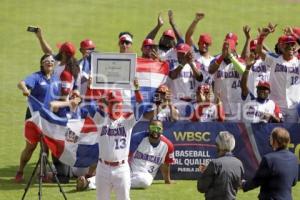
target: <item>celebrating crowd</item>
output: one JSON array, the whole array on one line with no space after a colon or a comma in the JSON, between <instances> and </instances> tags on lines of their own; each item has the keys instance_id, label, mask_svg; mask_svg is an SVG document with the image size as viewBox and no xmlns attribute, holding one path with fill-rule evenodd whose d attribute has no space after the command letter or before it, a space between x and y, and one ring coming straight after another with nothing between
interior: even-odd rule
<instances>
[{"instance_id":1,"label":"celebrating crowd","mask_svg":"<svg viewBox=\"0 0 300 200\"><path fill-rule=\"evenodd\" d=\"M40 61L40 70L30 75L20 82L18 86L24 96L33 96L59 117L76 118L83 118L91 114L91 100L97 100L97 109L101 123L100 127L99 152L99 163L84 170L69 168L67 172L62 172L61 176L72 173L78 177L77 190L92 189L97 188L97 199L110 199L111 188L115 189L118 199L129 199L129 188L146 188L151 184L159 168L167 185L172 182L170 178L170 165L173 161L173 154L174 148L171 142L163 136L163 121L189 120L195 122L209 122L213 121L226 122L271 123L289 122L294 123L299 122L300 94L300 47L300 28L294 27L287 27L278 39L274 51L265 46L264 42L268 36L276 31L276 25L270 24L259 29L258 33L252 33L250 27L246 25L242 27L245 39L243 50L239 55L237 47L241 40L235 33L230 32L225 35L223 43L219 44L220 52L211 53L210 49L211 45L215 45L210 34L204 33L199 35L197 45L192 38L197 26L205 17L204 13L198 12L186 32L184 37L176 26L173 13L170 9L168 15L171 29L164 30L157 45L155 41L157 34L165 23L159 13L157 24L141 43L141 58L146 60L153 61L168 65L169 72L165 81L157 88L153 97L151 106L143 106L143 97L140 91L139 80L135 79L133 84L136 103L141 105L142 115L140 116L133 112L122 111L123 98L119 90L95 90L90 88L91 80L91 53L96 51L96 46L92 40L84 39L80 44L80 52L82 56L78 61L75 57L76 47L70 42L66 42L59 46L59 51L56 55L45 39L41 28L37 28L35 33L44 54ZM206 166L200 166L202 175L198 182L198 190L206 193L207 199L234 199L244 173L242 163L230 154L234 147L234 137L228 133L221 133L216 140L220 153L226 160L217 160ZM15 178L17 182L22 182L24 168L40 139L32 137L28 140L20 158L20 165ZM118 37L119 53L132 53L133 35L129 32L121 32ZM279 137L289 141L288 133L280 129L272 132L273 143L277 142L274 150L281 150L286 149L286 143L281 146L282 141ZM132 129L138 120L150 121L148 130L144 132L131 136ZM263 177L259 172L254 180L243 182L242 186L245 191L266 183L261 183ZM221 174L217 182L211 188L211 182L219 169L225 162L224 171L233 170L232 174ZM53 156L53 161L56 166L63 164ZM83 110L77 109L83 101L86 105ZM30 109L26 110L26 119L31 117ZM233 174L235 179L229 183L227 178ZM230 188L219 188L220 184L230 185ZM31 123L26 123L27 129L33 128ZM223 195L226 190L230 190L229 196ZM291 185L295 184L291 174ZM45 181L49 181L52 177L45 177ZM264 162L268 162L269 157L265 157ZM251 39L251 34L256 36ZM230 144L225 143L228 139ZM261 163L266 165L270 163Z\"/></svg>"}]
</instances>

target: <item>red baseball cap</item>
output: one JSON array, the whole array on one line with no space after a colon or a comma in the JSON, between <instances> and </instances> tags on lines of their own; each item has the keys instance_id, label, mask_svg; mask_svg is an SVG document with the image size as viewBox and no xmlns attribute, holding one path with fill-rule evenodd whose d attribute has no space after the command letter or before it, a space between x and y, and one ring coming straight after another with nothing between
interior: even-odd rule
<instances>
[{"instance_id":1,"label":"red baseball cap","mask_svg":"<svg viewBox=\"0 0 300 200\"><path fill-rule=\"evenodd\" d=\"M145 39L143 42L143 46L155 46L156 45L154 41L155 40L153 40L149 38Z\"/></svg>"},{"instance_id":2,"label":"red baseball cap","mask_svg":"<svg viewBox=\"0 0 300 200\"><path fill-rule=\"evenodd\" d=\"M173 30L171 29L169 29L164 32L163 33L164 36L168 36L174 39L176 38Z\"/></svg>"},{"instance_id":3,"label":"red baseball cap","mask_svg":"<svg viewBox=\"0 0 300 200\"><path fill-rule=\"evenodd\" d=\"M282 43L286 44L289 43L296 43L297 41L295 37L289 35L287 36L282 37L281 42Z\"/></svg>"},{"instance_id":4,"label":"red baseball cap","mask_svg":"<svg viewBox=\"0 0 300 200\"><path fill-rule=\"evenodd\" d=\"M292 28L293 32L299 37L300 37L300 27L296 27Z\"/></svg>"},{"instance_id":5,"label":"red baseball cap","mask_svg":"<svg viewBox=\"0 0 300 200\"><path fill-rule=\"evenodd\" d=\"M256 40L251 40L250 43L250 50L256 50L257 42L259 42L255 39Z\"/></svg>"},{"instance_id":6,"label":"red baseball cap","mask_svg":"<svg viewBox=\"0 0 300 200\"><path fill-rule=\"evenodd\" d=\"M72 56L71 57L75 55L76 49L74 45L70 42L67 42L63 43L60 47L59 53L60 52L65 52L68 56Z\"/></svg>"},{"instance_id":7,"label":"red baseball cap","mask_svg":"<svg viewBox=\"0 0 300 200\"><path fill-rule=\"evenodd\" d=\"M205 43L210 45L211 43L212 45L212 39L210 35L208 34L201 34L199 38L198 44L199 43Z\"/></svg>"},{"instance_id":8,"label":"red baseball cap","mask_svg":"<svg viewBox=\"0 0 300 200\"><path fill-rule=\"evenodd\" d=\"M236 49L236 42L234 40L230 39L226 39L224 42L223 47L224 47L226 41L229 45L229 48L233 51L237 50Z\"/></svg>"},{"instance_id":9,"label":"red baseball cap","mask_svg":"<svg viewBox=\"0 0 300 200\"><path fill-rule=\"evenodd\" d=\"M92 40L88 39L84 39L86 40L81 41L80 46L81 49L92 49L96 48L96 47Z\"/></svg>"},{"instance_id":10,"label":"red baseball cap","mask_svg":"<svg viewBox=\"0 0 300 200\"><path fill-rule=\"evenodd\" d=\"M199 93L202 92L206 93L210 92L210 85L206 84L202 84L204 85L200 85L197 89L198 94Z\"/></svg>"},{"instance_id":11,"label":"red baseball cap","mask_svg":"<svg viewBox=\"0 0 300 200\"><path fill-rule=\"evenodd\" d=\"M230 39L235 41L236 44L238 42L238 38L237 34L230 32L229 34L228 32L225 38L225 40L226 40Z\"/></svg>"},{"instance_id":12,"label":"red baseball cap","mask_svg":"<svg viewBox=\"0 0 300 200\"><path fill-rule=\"evenodd\" d=\"M109 91L107 96L108 102L122 102L123 100L122 96L120 91Z\"/></svg>"},{"instance_id":13,"label":"red baseball cap","mask_svg":"<svg viewBox=\"0 0 300 200\"><path fill-rule=\"evenodd\" d=\"M259 88L265 88L269 90L270 92L270 83L266 81L259 81L259 82L256 87Z\"/></svg>"},{"instance_id":14,"label":"red baseball cap","mask_svg":"<svg viewBox=\"0 0 300 200\"><path fill-rule=\"evenodd\" d=\"M177 52L184 53L186 53L190 51L191 49L189 45L185 43L180 43L176 48Z\"/></svg>"}]
</instances>

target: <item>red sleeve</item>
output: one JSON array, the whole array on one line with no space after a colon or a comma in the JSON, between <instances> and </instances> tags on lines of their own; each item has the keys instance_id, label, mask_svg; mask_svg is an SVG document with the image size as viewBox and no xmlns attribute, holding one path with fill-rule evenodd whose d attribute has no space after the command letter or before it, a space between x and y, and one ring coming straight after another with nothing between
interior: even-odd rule
<instances>
[{"instance_id":1,"label":"red sleeve","mask_svg":"<svg viewBox=\"0 0 300 200\"><path fill-rule=\"evenodd\" d=\"M277 106L279 105L275 103L275 107L274 112L275 116L281 119L282 118L282 114L279 106Z\"/></svg>"},{"instance_id":2,"label":"red sleeve","mask_svg":"<svg viewBox=\"0 0 300 200\"><path fill-rule=\"evenodd\" d=\"M167 144L168 148L167 155L166 154L164 163L169 164L171 164L175 162L174 155L174 146L171 141L164 136L162 134L161 139L161 140Z\"/></svg>"},{"instance_id":3,"label":"red sleeve","mask_svg":"<svg viewBox=\"0 0 300 200\"><path fill-rule=\"evenodd\" d=\"M225 119L225 115L223 107L223 104L217 104L216 107L217 105L217 109L218 119L217 120L221 122L223 122Z\"/></svg>"}]
</instances>

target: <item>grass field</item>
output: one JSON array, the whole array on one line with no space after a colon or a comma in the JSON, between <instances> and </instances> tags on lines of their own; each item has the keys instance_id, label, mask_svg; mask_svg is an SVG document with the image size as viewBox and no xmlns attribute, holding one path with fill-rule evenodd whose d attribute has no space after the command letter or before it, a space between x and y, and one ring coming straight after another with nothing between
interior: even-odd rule
<instances>
[{"instance_id":1,"label":"grass field","mask_svg":"<svg viewBox=\"0 0 300 200\"><path fill-rule=\"evenodd\" d=\"M201 10L206 13L205 19L200 22L195 33L195 41L200 32L210 32L213 37L212 53L217 54L220 50L222 40L227 32L236 32L239 36L239 50L241 50L244 40L242 32L242 26L247 24L252 27L252 36L255 37L257 28L266 24L270 21L278 24L278 31L269 38L266 42L268 46L273 47L277 37L281 34L281 30L288 25L299 25L299 16L300 4L295 0L230 0L216 1L196 0L100 0L68 0L60 1L56 0L42 1L27 0L23 1L13 0L1 0L0 17L1 22L0 31L0 83L1 92L0 97L0 200L20 199L23 192L24 184L14 184L10 179L14 176L18 165L20 153L24 145L24 140L22 134L26 101L16 87L18 81L39 68L39 59L42 54L37 41L33 34L26 32L26 26L31 25L37 25L43 28L45 37L54 49L56 43L68 40L74 42L77 46L82 39L91 38L96 44L99 51L105 52L118 51L117 44L117 36L120 31L128 30L134 34L134 50L140 55L140 44L147 33L156 23L157 14L162 11L165 22L163 30L169 27L167 16L167 10L171 8L174 12L174 16L178 27L184 33L194 17L196 11ZM173 185L165 185L160 182L155 182L149 190L135 190L131 192L132 199L203 199L203 195L196 192L196 181L178 181ZM95 191L76 193L74 189L74 182L63 186L69 199L95 199ZM55 185L44 185L43 190L44 199L62 199ZM247 193L239 192L238 199L246 200L255 199L258 193L258 189ZM28 177L37 159L37 153L35 153L26 170L26 177ZM37 188L35 184L28 194L27 199L37 199ZM294 199L300 199L300 186L296 186L293 191Z\"/></svg>"}]
</instances>

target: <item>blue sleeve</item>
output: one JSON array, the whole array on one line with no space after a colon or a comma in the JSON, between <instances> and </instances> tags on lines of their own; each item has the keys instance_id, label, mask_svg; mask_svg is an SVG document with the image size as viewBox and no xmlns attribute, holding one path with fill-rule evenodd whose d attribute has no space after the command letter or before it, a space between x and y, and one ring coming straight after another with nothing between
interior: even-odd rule
<instances>
[{"instance_id":1,"label":"blue sleeve","mask_svg":"<svg viewBox=\"0 0 300 200\"><path fill-rule=\"evenodd\" d=\"M184 41L184 40L181 36L178 40L176 45L178 45L185 42Z\"/></svg>"},{"instance_id":2,"label":"blue sleeve","mask_svg":"<svg viewBox=\"0 0 300 200\"><path fill-rule=\"evenodd\" d=\"M128 152L133 153L137 150L137 149L142 140L146 137L148 137L149 133L146 131L142 131L144 132L140 132L132 134L130 144L130 151Z\"/></svg>"},{"instance_id":3,"label":"blue sleeve","mask_svg":"<svg viewBox=\"0 0 300 200\"><path fill-rule=\"evenodd\" d=\"M29 89L33 89L34 88L37 81L38 81L38 77L36 73L34 73L26 77L24 81L26 85Z\"/></svg>"}]
</instances>

